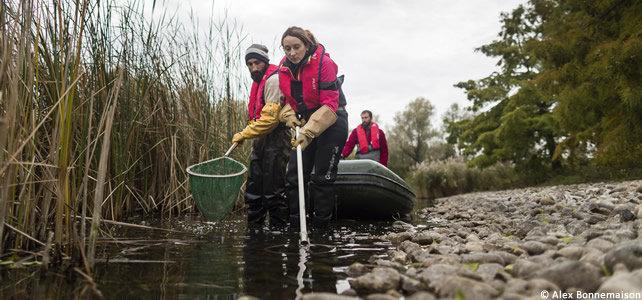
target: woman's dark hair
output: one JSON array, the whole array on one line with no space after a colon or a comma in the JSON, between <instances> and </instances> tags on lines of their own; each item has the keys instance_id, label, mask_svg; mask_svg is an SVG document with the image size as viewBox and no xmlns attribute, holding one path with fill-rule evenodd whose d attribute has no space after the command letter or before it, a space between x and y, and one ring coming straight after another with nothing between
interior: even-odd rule
<instances>
[{"instance_id":1,"label":"woman's dark hair","mask_svg":"<svg viewBox=\"0 0 642 300\"><path fill-rule=\"evenodd\" d=\"M314 36L309 30L305 30L301 28L296 26L292 26L287 29L284 33L281 40L281 45L283 45L283 41L285 37L290 36L295 37L299 39L303 42L304 46L308 47L308 49L314 49L318 44L318 42Z\"/></svg>"}]
</instances>

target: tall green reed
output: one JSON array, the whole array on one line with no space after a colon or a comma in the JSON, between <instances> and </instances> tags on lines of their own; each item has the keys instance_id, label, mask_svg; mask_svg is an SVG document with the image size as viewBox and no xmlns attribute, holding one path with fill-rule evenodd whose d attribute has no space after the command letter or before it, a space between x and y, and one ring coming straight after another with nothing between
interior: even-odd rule
<instances>
[{"instance_id":1,"label":"tall green reed","mask_svg":"<svg viewBox=\"0 0 642 300\"><path fill-rule=\"evenodd\" d=\"M191 164L222 155L230 145L231 136L244 126L247 71L243 67L239 46L244 37L241 26L226 19L209 22L209 32L189 31L176 15L153 11L154 18L144 17L144 1L134 1L122 6L113 1L69 1L56 2L38 1L2 2L0 16L2 31L0 35L0 100L3 111L0 116L0 192L0 221L18 229L29 238L0 226L0 254L4 254L6 242L11 242L14 249L37 250L42 246L32 240L45 241L48 232L55 232L54 242L68 256L93 258L97 227L101 218L120 220L125 218L156 214L166 218L196 211L188 189L185 168ZM86 219L93 217L89 244L86 249ZM245 147L235 154L243 158L249 150Z\"/></svg>"}]
</instances>

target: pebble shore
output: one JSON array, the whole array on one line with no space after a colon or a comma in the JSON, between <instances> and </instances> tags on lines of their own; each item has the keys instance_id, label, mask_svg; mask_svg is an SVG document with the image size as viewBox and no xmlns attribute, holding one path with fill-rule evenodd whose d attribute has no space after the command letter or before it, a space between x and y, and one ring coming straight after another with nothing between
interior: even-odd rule
<instances>
[{"instance_id":1,"label":"pebble shore","mask_svg":"<svg viewBox=\"0 0 642 300\"><path fill-rule=\"evenodd\" d=\"M386 257L373 257L367 262L353 264L348 269L351 288L339 295L328 293L312 293L302 296L304 300L328 299L332 300L355 299L383 300L390 299L570 299L642 299L642 180L622 182L566 185L474 193L436 199L434 206L425 209L419 214L436 225L422 229L399 221L394 224L395 232L381 237L396 246Z\"/></svg>"}]
</instances>

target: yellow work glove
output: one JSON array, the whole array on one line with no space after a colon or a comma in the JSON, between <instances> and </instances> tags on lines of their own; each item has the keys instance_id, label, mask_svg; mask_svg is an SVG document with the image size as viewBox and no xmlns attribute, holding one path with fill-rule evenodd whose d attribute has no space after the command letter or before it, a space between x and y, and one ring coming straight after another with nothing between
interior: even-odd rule
<instances>
[{"instance_id":1,"label":"yellow work glove","mask_svg":"<svg viewBox=\"0 0 642 300\"><path fill-rule=\"evenodd\" d=\"M259 137L267 134L273 131L277 127L279 123L278 118L278 113L280 109L280 104L276 103L268 103L261 109L261 117L257 120L246 126L241 132L237 133L233 136L232 143L237 142L241 144L244 139L251 139Z\"/></svg>"},{"instance_id":2,"label":"yellow work glove","mask_svg":"<svg viewBox=\"0 0 642 300\"><path fill-rule=\"evenodd\" d=\"M240 145L243 143L244 139L244 138L240 132L235 134L234 135L232 140L232 144L237 143Z\"/></svg>"},{"instance_id":3,"label":"yellow work glove","mask_svg":"<svg viewBox=\"0 0 642 300\"><path fill-rule=\"evenodd\" d=\"M278 117L279 121L287 124L285 125L293 129L297 126L302 126L306 123L303 120L303 122L297 118L296 113L293 109L289 104L286 104L281 110Z\"/></svg>"},{"instance_id":4,"label":"yellow work glove","mask_svg":"<svg viewBox=\"0 0 642 300\"><path fill-rule=\"evenodd\" d=\"M328 128L336 122L338 118L337 114L327 105L322 105L318 110L313 113L305 126L299 130L299 134L293 144L293 149L294 151L299 144L302 150L306 148L311 142L314 138L320 135Z\"/></svg>"}]
</instances>

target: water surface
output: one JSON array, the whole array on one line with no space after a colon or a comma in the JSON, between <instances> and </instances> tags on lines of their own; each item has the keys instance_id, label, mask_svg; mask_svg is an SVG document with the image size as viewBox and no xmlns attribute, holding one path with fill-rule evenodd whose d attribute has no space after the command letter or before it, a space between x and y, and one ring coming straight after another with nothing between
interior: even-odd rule
<instances>
[{"instance_id":1,"label":"water surface","mask_svg":"<svg viewBox=\"0 0 642 300\"><path fill-rule=\"evenodd\" d=\"M162 223L151 221L131 221L138 224L174 230L170 231L155 230L109 225L111 238L101 238L97 248L98 261L92 275L98 291L107 299L234 299L246 295L266 299L295 299L307 292L326 292L339 293L349 288L349 278L345 271L354 262L366 263L370 260L385 256L387 250L395 248L388 242L376 237L399 229L392 228L392 221L361 221L347 220L333 221L328 229L321 232L309 232L309 238L312 245L309 249L300 246L298 233L265 230L248 230L244 214L235 214L218 223L208 222L197 216L188 216ZM51 271L41 277L37 268L5 269L0 272L2 279L0 299L99 299L72 269ZM415 226L424 221L414 219Z\"/></svg>"}]
</instances>

